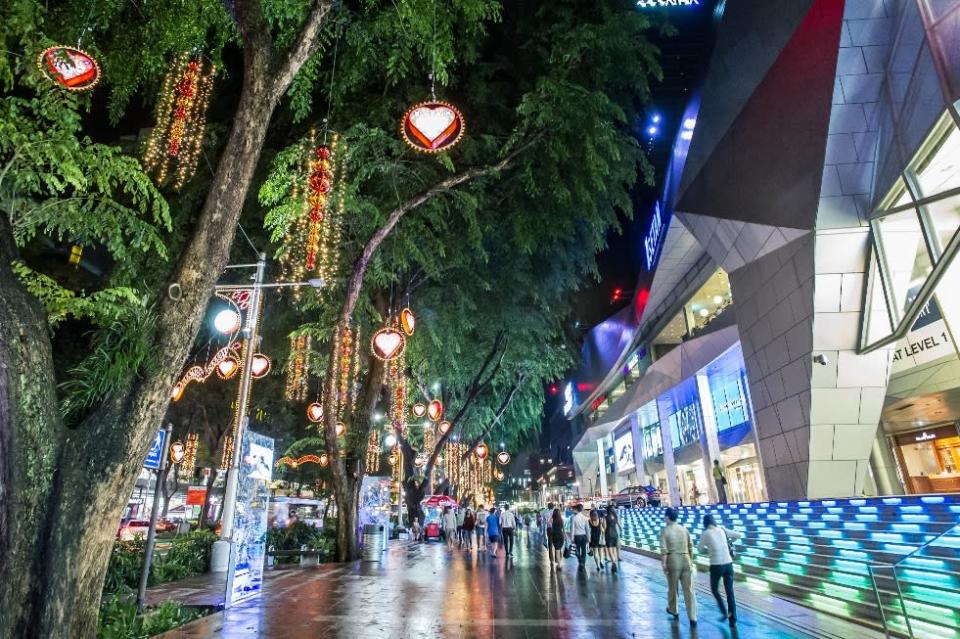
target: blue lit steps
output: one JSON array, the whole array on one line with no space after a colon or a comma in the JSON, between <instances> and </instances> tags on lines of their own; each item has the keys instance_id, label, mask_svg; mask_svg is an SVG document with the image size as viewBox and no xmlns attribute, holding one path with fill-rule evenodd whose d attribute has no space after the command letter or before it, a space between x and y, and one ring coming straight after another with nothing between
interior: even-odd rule
<instances>
[{"instance_id":1,"label":"blue lit steps","mask_svg":"<svg viewBox=\"0 0 960 639\"><path fill-rule=\"evenodd\" d=\"M950 530L960 519L960 495L943 495L788 502L685 508L681 509L681 521L698 539L702 514L712 512L724 526L746 533L738 559L741 576L754 584L759 584L781 596L870 625L881 624L875 595L866 567L867 563L893 564L942 533L951 532L903 563L897 573L915 636L935 638L960 639L960 543L960 534ZM664 520L661 509L622 510L623 544L651 554L659 553L659 532ZM886 583L881 570L878 576L879 593L891 629L903 632L906 628L892 579Z\"/></svg>"}]
</instances>

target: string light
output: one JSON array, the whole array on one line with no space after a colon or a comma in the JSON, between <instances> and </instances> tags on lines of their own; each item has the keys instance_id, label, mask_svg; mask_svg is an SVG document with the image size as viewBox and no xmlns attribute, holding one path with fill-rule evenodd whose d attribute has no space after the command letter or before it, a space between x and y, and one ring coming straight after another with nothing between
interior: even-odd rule
<instances>
[{"instance_id":1,"label":"string light","mask_svg":"<svg viewBox=\"0 0 960 639\"><path fill-rule=\"evenodd\" d=\"M367 464L366 468L369 473L377 473L380 467L381 449L380 436L377 430L371 431L368 443L367 456Z\"/></svg>"},{"instance_id":2,"label":"string light","mask_svg":"<svg viewBox=\"0 0 960 639\"><path fill-rule=\"evenodd\" d=\"M185 445L184 457L181 463L181 472L185 475L189 476L193 474L195 466L199 440L197 433L188 433Z\"/></svg>"},{"instance_id":3,"label":"string light","mask_svg":"<svg viewBox=\"0 0 960 639\"><path fill-rule=\"evenodd\" d=\"M310 356L312 344L312 338L308 335L290 336L290 355L287 365L287 375L285 391L285 399L292 401L306 401L310 368Z\"/></svg>"},{"instance_id":4,"label":"string light","mask_svg":"<svg viewBox=\"0 0 960 639\"><path fill-rule=\"evenodd\" d=\"M234 439L232 435L227 435L224 440L220 466L220 470L228 470L232 461L234 449Z\"/></svg>"},{"instance_id":5,"label":"string light","mask_svg":"<svg viewBox=\"0 0 960 639\"><path fill-rule=\"evenodd\" d=\"M337 381L336 414L341 420L344 415L355 402L357 390L356 380L359 374L360 360L357 345L359 338L359 329L349 326L339 325L334 334L334 370L338 377Z\"/></svg>"},{"instance_id":6,"label":"string light","mask_svg":"<svg viewBox=\"0 0 960 639\"><path fill-rule=\"evenodd\" d=\"M216 69L215 65L207 62L200 56L192 56L188 53L181 53L172 62L162 86L157 111L157 122L147 141L144 158L144 166L161 185L171 178L173 190L179 190L193 175L197 165L202 145L206 119L206 113Z\"/></svg>"}]
</instances>

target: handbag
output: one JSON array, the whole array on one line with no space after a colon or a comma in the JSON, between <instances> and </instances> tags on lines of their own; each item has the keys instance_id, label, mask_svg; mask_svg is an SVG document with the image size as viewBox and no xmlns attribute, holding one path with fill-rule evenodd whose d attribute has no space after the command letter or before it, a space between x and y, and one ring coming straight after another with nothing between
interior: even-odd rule
<instances>
[{"instance_id":1,"label":"handbag","mask_svg":"<svg viewBox=\"0 0 960 639\"><path fill-rule=\"evenodd\" d=\"M736 551L734 548L733 543L727 535L725 529L721 528L728 548L728 551L732 560L735 560L737 555Z\"/></svg>"},{"instance_id":2,"label":"handbag","mask_svg":"<svg viewBox=\"0 0 960 639\"><path fill-rule=\"evenodd\" d=\"M571 545L567 544L564 549L563 553L563 557L566 559L570 558L572 556Z\"/></svg>"}]
</instances>

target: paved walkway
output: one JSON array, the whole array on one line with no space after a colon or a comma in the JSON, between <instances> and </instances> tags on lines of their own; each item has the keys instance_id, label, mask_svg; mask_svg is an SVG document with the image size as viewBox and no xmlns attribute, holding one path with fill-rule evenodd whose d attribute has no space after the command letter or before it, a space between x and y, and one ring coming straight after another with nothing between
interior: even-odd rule
<instances>
[{"instance_id":1,"label":"paved walkway","mask_svg":"<svg viewBox=\"0 0 960 639\"><path fill-rule=\"evenodd\" d=\"M625 555L620 573L597 572L591 564L586 571L577 571L575 559L566 560L562 572L551 571L542 548L521 537L514 560L457 550L451 555L441 543L392 547L381 563L358 563L271 571L262 596L162 635L164 639L264 637L326 639L421 638L463 639L700 638L854 639L880 636L867 630L766 595L754 594L738 584L743 593L736 629L720 621L704 575L698 575L699 625L691 629L684 618L673 623L664 612L666 586L657 561L634 555Z\"/></svg>"}]
</instances>

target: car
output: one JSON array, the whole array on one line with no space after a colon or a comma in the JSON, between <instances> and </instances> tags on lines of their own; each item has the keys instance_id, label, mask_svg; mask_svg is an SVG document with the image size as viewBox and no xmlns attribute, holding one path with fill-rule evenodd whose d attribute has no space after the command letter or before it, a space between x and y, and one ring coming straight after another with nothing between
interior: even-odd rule
<instances>
[{"instance_id":1,"label":"car","mask_svg":"<svg viewBox=\"0 0 960 639\"><path fill-rule=\"evenodd\" d=\"M121 523L117 533L117 538L123 541L132 541L138 538L146 539L150 524L149 520L137 519L131 519Z\"/></svg>"},{"instance_id":2,"label":"car","mask_svg":"<svg viewBox=\"0 0 960 639\"><path fill-rule=\"evenodd\" d=\"M156 524L156 533L172 532L176 532L178 527L178 523L168 519L159 519Z\"/></svg>"},{"instance_id":3,"label":"car","mask_svg":"<svg viewBox=\"0 0 960 639\"><path fill-rule=\"evenodd\" d=\"M650 486L635 486L629 487L609 498L608 502L614 504L618 507L630 507L643 508L649 505L659 507L661 504L661 498L660 491L652 485Z\"/></svg>"}]
</instances>

